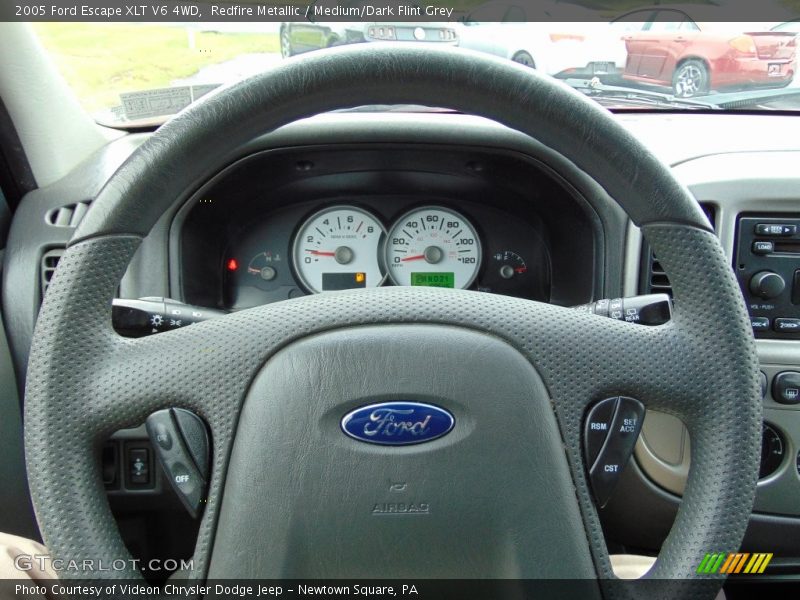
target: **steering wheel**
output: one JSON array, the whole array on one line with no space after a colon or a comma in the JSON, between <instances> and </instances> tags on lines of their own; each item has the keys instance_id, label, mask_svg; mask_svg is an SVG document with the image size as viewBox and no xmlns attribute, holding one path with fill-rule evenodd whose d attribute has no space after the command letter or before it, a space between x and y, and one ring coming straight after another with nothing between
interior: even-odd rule
<instances>
[{"instance_id":1,"label":"steering wheel","mask_svg":"<svg viewBox=\"0 0 800 600\"><path fill-rule=\"evenodd\" d=\"M68 560L129 559L108 504L100 476L99 455L102 442L115 431L141 424L152 412L169 407L189 408L207 422L213 444L210 489L195 549L193 578L359 577L594 578L593 595L606 594L613 576L584 464L580 431L588 406L602 398L627 395L684 420L692 439L692 466L677 518L648 577L657 585L701 577L694 572L706 552L737 550L752 508L758 472L761 413L755 346L741 294L721 247L695 201L662 164L603 109L566 86L518 65L466 51L366 44L297 57L193 105L154 133L109 180L73 238L51 283L36 326L27 380L25 438L31 492L43 537L55 557ZM259 307L140 340L120 338L111 327L111 302L121 277L142 239L171 204L234 159L237 149L256 135L320 112L362 105L397 103L444 107L486 117L531 136L561 153L605 188L642 231L669 276L674 292L674 316L663 326L642 327L547 304L473 291L391 287L320 294ZM343 434L339 421L354 408L386 399L428 401L449 410L456 422L450 434L429 443L400 447L366 445ZM430 509L423 515L375 516L375 503L422 502ZM719 577L691 588L691 595L705 596L722 584ZM405 496L392 497L391 482L405 483ZM137 579L136 569L126 567L112 575Z\"/></svg>"}]
</instances>

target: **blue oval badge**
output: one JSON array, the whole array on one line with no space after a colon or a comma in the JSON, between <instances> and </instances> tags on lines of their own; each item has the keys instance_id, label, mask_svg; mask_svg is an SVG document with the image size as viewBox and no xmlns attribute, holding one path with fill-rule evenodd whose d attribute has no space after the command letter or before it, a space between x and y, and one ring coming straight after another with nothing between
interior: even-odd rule
<instances>
[{"instance_id":1,"label":"blue oval badge","mask_svg":"<svg viewBox=\"0 0 800 600\"><path fill-rule=\"evenodd\" d=\"M385 445L406 445L427 442L443 436L452 430L455 422L453 415L444 409L430 404L406 401L373 404L363 406L352 411L343 417L341 423L342 430L349 436L363 442Z\"/></svg>"}]
</instances>

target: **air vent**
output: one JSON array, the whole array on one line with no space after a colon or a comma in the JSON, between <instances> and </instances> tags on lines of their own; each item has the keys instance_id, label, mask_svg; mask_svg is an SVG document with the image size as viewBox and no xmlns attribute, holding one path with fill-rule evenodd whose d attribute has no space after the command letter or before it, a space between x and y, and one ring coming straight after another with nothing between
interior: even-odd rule
<instances>
[{"instance_id":1,"label":"air vent","mask_svg":"<svg viewBox=\"0 0 800 600\"><path fill-rule=\"evenodd\" d=\"M76 228L88 210L90 205L90 201L84 201L67 205L50 210L46 215L46 221L49 225L57 227L65 227Z\"/></svg>"},{"instance_id":2,"label":"air vent","mask_svg":"<svg viewBox=\"0 0 800 600\"><path fill-rule=\"evenodd\" d=\"M653 251L650 248L648 243L643 244L643 262L641 270L641 274L640 289L641 293L665 293L672 297L672 289L671 284L664 270ZM707 204L701 204L701 208L709 220L713 228L716 230L716 226L715 219L716 215L714 206Z\"/></svg>"},{"instance_id":3,"label":"air vent","mask_svg":"<svg viewBox=\"0 0 800 600\"><path fill-rule=\"evenodd\" d=\"M53 248L44 253L42 257L40 269L40 275L41 297L43 298L59 262L65 251L65 248Z\"/></svg>"}]
</instances>

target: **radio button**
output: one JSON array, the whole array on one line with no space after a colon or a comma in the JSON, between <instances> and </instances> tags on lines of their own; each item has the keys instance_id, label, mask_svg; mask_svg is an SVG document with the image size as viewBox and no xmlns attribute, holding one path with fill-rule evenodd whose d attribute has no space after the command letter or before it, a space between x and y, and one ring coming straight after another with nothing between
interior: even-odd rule
<instances>
[{"instance_id":1,"label":"radio button","mask_svg":"<svg viewBox=\"0 0 800 600\"><path fill-rule=\"evenodd\" d=\"M797 231L797 226L795 225L775 223L769 223L767 224L757 224L755 227L755 232L757 235L782 237L795 235Z\"/></svg>"},{"instance_id":2,"label":"radio button","mask_svg":"<svg viewBox=\"0 0 800 600\"><path fill-rule=\"evenodd\" d=\"M800 319L794 318L776 318L774 322L774 329L776 332L787 333L800 333Z\"/></svg>"},{"instance_id":3,"label":"radio button","mask_svg":"<svg viewBox=\"0 0 800 600\"><path fill-rule=\"evenodd\" d=\"M755 254L769 254L774 252L774 242L770 241L753 241L752 252Z\"/></svg>"},{"instance_id":4,"label":"radio button","mask_svg":"<svg viewBox=\"0 0 800 600\"><path fill-rule=\"evenodd\" d=\"M774 298L780 295L784 291L786 284L782 276L777 273L766 271L762 271L755 274L750 281L749 287L752 294L761 298L768 299Z\"/></svg>"}]
</instances>

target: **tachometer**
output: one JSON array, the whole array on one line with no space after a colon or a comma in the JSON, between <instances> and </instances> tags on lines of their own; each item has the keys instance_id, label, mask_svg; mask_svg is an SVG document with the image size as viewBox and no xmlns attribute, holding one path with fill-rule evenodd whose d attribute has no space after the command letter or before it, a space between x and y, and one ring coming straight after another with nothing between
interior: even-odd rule
<instances>
[{"instance_id":1,"label":"tachometer","mask_svg":"<svg viewBox=\"0 0 800 600\"><path fill-rule=\"evenodd\" d=\"M315 213L301 226L296 235L293 247L293 261L296 273L305 287L312 292L379 286L386 276L381 269L379 258L380 246L385 230L382 224L369 212L353 206L335 206Z\"/></svg>"},{"instance_id":2,"label":"tachometer","mask_svg":"<svg viewBox=\"0 0 800 600\"><path fill-rule=\"evenodd\" d=\"M466 218L454 211L441 207L424 207L407 213L394 224L387 236L385 259L389 276L396 285L428 286L456 288L467 288L474 280L481 264L481 244L475 229Z\"/></svg>"}]
</instances>

